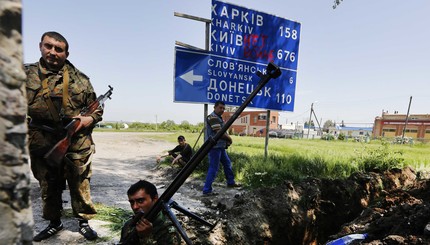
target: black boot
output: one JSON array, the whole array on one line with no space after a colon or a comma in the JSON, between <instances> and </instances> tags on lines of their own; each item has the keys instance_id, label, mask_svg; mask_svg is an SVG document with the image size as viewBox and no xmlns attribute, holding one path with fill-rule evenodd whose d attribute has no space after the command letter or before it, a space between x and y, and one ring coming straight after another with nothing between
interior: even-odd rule
<instances>
[{"instance_id":1,"label":"black boot","mask_svg":"<svg viewBox=\"0 0 430 245\"><path fill-rule=\"evenodd\" d=\"M89 220L80 220L79 223L79 233L84 236L87 240L96 240L98 237L97 232L95 231L89 226L88 221Z\"/></svg>"},{"instance_id":2,"label":"black boot","mask_svg":"<svg viewBox=\"0 0 430 245\"><path fill-rule=\"evenodd\" d=\"M63 223L62 225L61 221L51 221L47 228L46 228L36 235L33 239L33 241L39 242L48 238L59 232L59 231L63 229Z\"/></svg>"}]
</instances>

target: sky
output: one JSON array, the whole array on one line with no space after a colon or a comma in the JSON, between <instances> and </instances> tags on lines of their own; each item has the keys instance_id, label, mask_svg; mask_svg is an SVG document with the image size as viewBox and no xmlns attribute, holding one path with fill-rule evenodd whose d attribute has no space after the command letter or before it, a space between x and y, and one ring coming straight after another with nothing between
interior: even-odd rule
<instances>
[{"instance_id":1,"label":"sky","mask_svg":"<svg viewBox=\"0 0 430 245\"><path fill-rule=\"evenodd\" d=\"M226 2L302 23L301 28L294 112L281 112L280 124L302 122L309 120L311 104L318 119L323 123L327 120L344 123L349 126L373 123L375 117L381 116L383 110L392 113L406 114L411 96L410 114L430 114L430 29L430 0L404 1L381 0L377 1L365 0L359 1L345 0L334 10L332 0L321 1L265 0L231 0ZM109 84L114 87L112 99L105 103L104 121L114 121L159 123L170 119L178 123L185 121L195 124L204 120L204 104L174 103L174 82L175 40L205 49L205 23L173 16L175 12L211 19L211 0L159 0L155 1L125 0L120 1L82 0L67 1L63 0L23 0L23 47L25 63L37 62L40 57L39 44L41 35L46 31L58 31L66 37L70 46L68 59L79 69L89 76L97 94L106 93Z\"/></svg>"}]
</instances>

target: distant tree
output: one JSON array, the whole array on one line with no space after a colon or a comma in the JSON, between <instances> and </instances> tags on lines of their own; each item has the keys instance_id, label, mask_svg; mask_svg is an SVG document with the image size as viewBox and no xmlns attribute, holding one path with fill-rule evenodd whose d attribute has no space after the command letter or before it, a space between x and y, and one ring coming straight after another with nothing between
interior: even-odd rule
<instances>
[{"instance_id":1,"label":"distant tree","mask_svg":"<svg viewBox=\"0 0 430 245\"><path fill-rule=\"evenodd\" d=\"M329 128L335 126L334 122L330 120L327 120L323 125L323 131L327 132L327 133L329 132Z\"/></svg>"},{"instance_id":2,"label":"distant tree","mask_svg":"<svg viewBox=\"0 0 430 245\"><path fill-rule=\"evenodd\" d=\"M155 123L132 122L128 124L130 129L144 131L152 131L157 129L163 131L177 131L192 132L194 133L199 132L204 128L204 123L200 122L194 125L189 122L185 120L180 123L181 124L177 124L172 120L167 120L156 125ZM122 121L120 122L104 122L99 124L106 127L110 127L118 130L124 128Z\"/></svg>"},{"instance_id":3,"label":"distant tree","mask_svg":"<svg viewBox=\"0 0 430 245\"><path fill-rule=\"evenodd\" d=\"M134 122L130 124L129 123L129 127L132 129L141 130L155 130L156 125L154 124L148 123Z\"/></svg>"},{"instance_id":4,"label":"distant tree","mask_svg":"<svg viewBox=\"0 0 430 245\"><path fill-rule=\"evenodd\" d=\"M192 125L187 121L185 119L184 122L183 120L179 126L181 130L185 130L186 131L190 130Z\"/></svg>"},{"instance_id":5,"label":"distant tree","mask_svg":"<svg viewBox=\"0 0 430 245\"><path fill-rule=\"evenodd\" d=\"M204 127L204 123L203 122L199 122L199 124L198 122L196 126L199 128L203 128Z\"/></svg>"},{"instance_id":6,"label":"distant tree","mask_svg":"<svg viewBox=\"0 0 430 245\"><path fill-rule=\"evenodd\" d=\"M175 122L172 120L168 120L166 121L165 121L160 124L160 128L167 130L176 130L177 128Z\"/></svg>"},{"instance_id":7,"label":"distant tree","mask_svg":"<svg viewBox=\"0 0 430 245\"><path fill-rule=\"evenodd\" d=\"M202 122L201 122L197 123L198 124L192 126L192 132L200 132L202 131L204 127L204 123Z\"/></svg>"},{"instance_id":8,"label":"distant tree","mask_svg":"<svg viewBox=\"0 0 430 245\"><path fill-rule=\"evenodd\" d=\"M186 131L190 131L193 126L194 125L190 125L192 124L187 121L185 120L180 123L182 124L179 124L179 128L182 130Z\"/></svg>"},{"instance_id":9,"label":"distant tree","mask_svg":"<svg viewBox=\"0 0 430 245\"><path fill-rule=\"evenodd\" d=\"M340 127L341 126L342 127L346 127L346 126L343 120L342 119Z\"/></svg>"},{"instance_id":10,"label":"distant tree","mask_svg":"<svg viewBox=\"0 0 430 245\"><path fill-rule=\"evenodd\" d=\"M139 129L143 128L143 124L139 122L131 122L133 123L129 124L129 127L135 129Z\"/></svg>"}]
</instances>

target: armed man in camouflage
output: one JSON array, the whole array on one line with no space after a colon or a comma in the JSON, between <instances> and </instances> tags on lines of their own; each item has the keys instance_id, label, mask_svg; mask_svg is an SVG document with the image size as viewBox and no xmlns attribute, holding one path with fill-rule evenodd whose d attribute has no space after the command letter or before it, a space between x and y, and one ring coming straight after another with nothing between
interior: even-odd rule
<instances>
[{"instance_id":1,"label":"armed man in camouflage","mask_svg":"<svg viewBox=\"0 0 430 245\"><path fill-rule=\"evenodd\" d=\"M69 46L67 40L60 34L56 32L46 32L42 36L39 46L42 56L38 62L24 65L27 76L26 87L28 103L29 133L29 145L31 161L31 167L33 174L40 184L43 207L43 218L50 221L49 226L34 237L33 241L40 241L48 238L64 228L61 221L62 209L62 192L65 187L66 180L69 187L73 212L79 223L79 231L88 241L97 239L97 233L88 225L88 220L94 217L96 213L90 194L91 160L94 151L94 145L91 135L94 125L102 119L103 110L99 108L94 113L87 117L80 116L80 110L96 100L96 95L88 77L77 69L67 60ZM71 144L60 166L56 165L43 157L61 138L65 137L63 128L74 118L80 120L84 128L73 136Z\"/></svg>"},{"instance_id":2,"label":"armed man in camouflage","mask_svg":"<svg viewBox=\"0 0 430 245\"><path fill-rule=\"evenodd\" d=\"M170 219L166 217L162 211L158 213L158 214L154 222L152 223L142 217L135 227L131 226L132 218L125 223L122 229L120 243L124 243L127 237L127 244L140 244L138 245L155 244L172 245L181 244L180 236ZM134 213L143 212L147 213L152 207L158 199L158 195L156 187L151 183L144 180L140 180L134 184L128 189L127 193L130 205Z\"/></svg>"}]
</instances>

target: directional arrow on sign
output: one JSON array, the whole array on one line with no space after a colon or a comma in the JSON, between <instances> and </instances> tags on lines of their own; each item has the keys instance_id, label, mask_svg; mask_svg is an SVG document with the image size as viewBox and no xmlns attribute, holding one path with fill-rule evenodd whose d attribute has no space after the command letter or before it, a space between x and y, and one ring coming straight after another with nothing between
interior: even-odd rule
<instances>
[{"instance_id":1,"label":"directional arrow on sign","mask_svg":"<svg viewBox=\"0 0 430 245\"><path fill-rule=\"evenodd\" d=\"M196 75L194 74L194 70L190 70L190 71L180 76L180 78L184 80L190 84L190 85L194 85L194 81L199 82L203 81L203 76L201 75Z\"/></svg>"}]
</instances>

